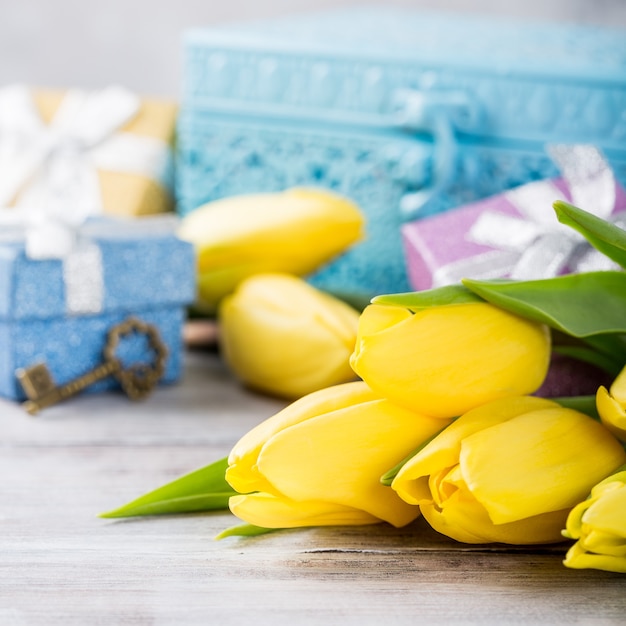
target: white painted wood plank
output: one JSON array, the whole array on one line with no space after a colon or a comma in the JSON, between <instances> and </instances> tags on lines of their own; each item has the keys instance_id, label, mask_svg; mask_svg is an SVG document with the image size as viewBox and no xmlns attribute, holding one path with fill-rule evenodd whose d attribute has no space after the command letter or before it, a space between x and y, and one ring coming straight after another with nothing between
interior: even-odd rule
<instances>
[{"instance_id":1,"label":"white painted wood plank","mask_svg":"<svg viewBox=\"0 0 626 626\"><path fill-rule=\"evenodd\" d=\"M237 521L228 512L112 521L95 516L175 477L224 456L238 436L285 404L244 391L227 375L214 354L190 354L184 384L160 391L151 401L135 405L113 394L80 398L32 419L10 403L0 403L0 622L1 626L136 625L349 624L462 623L466 624L573 623L622 624L626 610L625 577L599 571L569 571L560 564L565 546L511 549L491 546L463 546L438 535L420 521L403 530L384 526L316 529L281 532L250 539L231 538L218 542L212 537Z\"/></svg>"},{"instance_id":2,"label":"white painted wood plank","mask_svg":"<svg viewBox=\"0 0 626 626\"><path fill-rule=\"evenodd\" d=\"M23 445L78 445L88 443L99 445L153 445L220 444L229 447L249 429L285 406L286 402L244 390L228 372L215 354L210 352L194 352L186 355L186 363L180 384L160 387L144 401L132 402L121 392L81 395L49 408L34 416L27 415L18 404L0 398L0 444Z\"/></svg>"}]
</instances>

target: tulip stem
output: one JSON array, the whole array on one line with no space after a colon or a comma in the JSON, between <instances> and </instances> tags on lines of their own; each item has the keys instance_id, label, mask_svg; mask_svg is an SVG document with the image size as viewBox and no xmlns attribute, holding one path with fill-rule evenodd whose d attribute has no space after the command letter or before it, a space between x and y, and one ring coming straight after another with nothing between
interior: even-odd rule
<instances>
[{"instance_id":1,"label":"tulip stem","mask_svg":"<svg viewBox=\"0 0 626 626\"><path fill-rule=\"evenodd\" d=\"M257 536L277 531L283 529L277 528L267 528L249 524L243 524L228 528L219 533L215 538L217 541L227 537L236 536L246 537Z\"/></svg>"},{"instance_id":2,"label":"tulip stem","mask_svg":"<svg viewBox=\"0 0 626 626\"><path fill-rule=\"evenodd\" d=\"M623 362L606 356L591 349L568 347L558 347L554 346L553 351L563 356L572 358L592 365L602 370L614 378L621 370L624 364Z\"/></svg>"},{"instance_id":3,"label":"tulip stem","mask_svg":"<svg viewBox=\"0 0 626 626\"><path fill-rule=\"evenodd\" d=\"M380 479L381 485L390 486L396 476L404 465L412 458L421 451L432 441L447 428L448 424L447 422L446 426L426 440L395 466L383 475Z\"/></svg>"},{"instance_id":4,"label":"tulip stem","mask_svg":"<svg viewBox=\"0 0 626 626\"><path fill-rule=\"evenodd\" d=\"M569 397L549 398L565 408L573 409L585 414L594 419L599 421L599 415L597 411L595 396L593 395L586 396L575 396Z\"/></svg>"}]
</instances>

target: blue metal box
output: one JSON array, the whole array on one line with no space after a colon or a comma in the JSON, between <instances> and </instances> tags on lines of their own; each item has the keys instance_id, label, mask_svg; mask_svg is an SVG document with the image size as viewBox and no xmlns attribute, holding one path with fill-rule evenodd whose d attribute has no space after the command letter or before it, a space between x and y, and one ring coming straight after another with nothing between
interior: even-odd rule
<instances>
[{"instance_id":1,"label":"blue metal box","mask_svg":"<svg viewBox=\"0 0 626 626\"><path fill-rule=\"evenodd\" d=\"M367 7L217 28L190 31L185 38L185 77L179 126L178 181L177 198L182 215L211 200L239 193L280 190L297 184L328 187L352 198L364 209L368 222L368 238L312 278L314 284L343 295L363 295L408 290L399 227L406 220L436 213L529 181L559 174L543 149L547 143L593 143L604 151L621 182L626 182L626 33L572 25L531 24L474 16Z\"/></svg>"},{"instance_id":2,"label":"blue metal box","mask_svg":"<svg viewBox=\"0 0 626 626\"><path fill-rule=\"evenodd\" d=\"M156 327L168 352L162 382L172 382L179 378L181 370L182 326L185 316L185 306L195 298L195 254L192 246L171 234L146 233L122 235L113 227L102 234L90 237L88 246L64 259L35 260L27 256L23 242L0 242L0 395L20 400L25 396L16 378L16 371L42 362L46 364L57 384L65 384L101 364L108 332L115 325L133 316ZM144 337L131 336L120 344L118 356L127 365L136 360L146 362L152 356ZM90 387L90 391L114 388L119 384L110 377Z\"/></svg>"}]
</instances>

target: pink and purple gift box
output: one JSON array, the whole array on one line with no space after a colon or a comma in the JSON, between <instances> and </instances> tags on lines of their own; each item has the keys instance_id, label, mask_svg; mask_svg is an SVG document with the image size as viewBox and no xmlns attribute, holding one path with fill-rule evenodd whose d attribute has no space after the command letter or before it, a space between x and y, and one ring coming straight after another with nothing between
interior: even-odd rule
<instances>
[{"instance_id":1,"label":"pink and purple gift box","mask_svg":"<svg viewBox=\"0 0 626 626\"><path fill-rule=\"evenodd\" d=\"M569 186L563 177L527 184L507 192L456 208L448 212L408 223L402 229L409 282L416 291L460 282L461 278L476 278L485 279L510 277L531 279L572 272L609 268L608 260L597 253L569 228L558 223L551 203L560 198L574 203ZM609 219L614 219L626 210L626 191L613 179L614 194ZM532 211L533 215L524 214L526 208Z\"/></svg>"}]
</instances>

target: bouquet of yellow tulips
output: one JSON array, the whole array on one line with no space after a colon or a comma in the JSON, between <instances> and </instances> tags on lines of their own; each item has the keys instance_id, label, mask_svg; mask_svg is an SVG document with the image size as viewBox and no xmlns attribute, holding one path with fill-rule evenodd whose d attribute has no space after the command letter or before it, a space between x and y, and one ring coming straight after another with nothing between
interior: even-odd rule
<instances>
[{"instance_id":1,"label":"bouquet of yellow tulips","mask_svg":"<svg viewBox=\"0 0 626 626\"><path fill-rule=\"evenodd\" d=\"M571 275L535 281L475 281L423 292L379 296L360 314L350 366L360 380L322 388L300 398L246 434L234 447L229 455L102 516L118 517L228 508L246 524L223 531L221 536L258 534L273 529L308 526L386 523L402 527L422 515L435 530L463 543L535 544L574 540L563 562L571 568L595 568L626 573L626 315L626 273L618 270ZM552 351L558 351L604 369L614 384L599 388L596 397L545 399L533 395L545 380ZM598 250L626 269L626 232L565 202L554 204L559 220L580 232ZM569 339L561 346L552 341L557 334Z\"/></svg>"}]
</instances>

